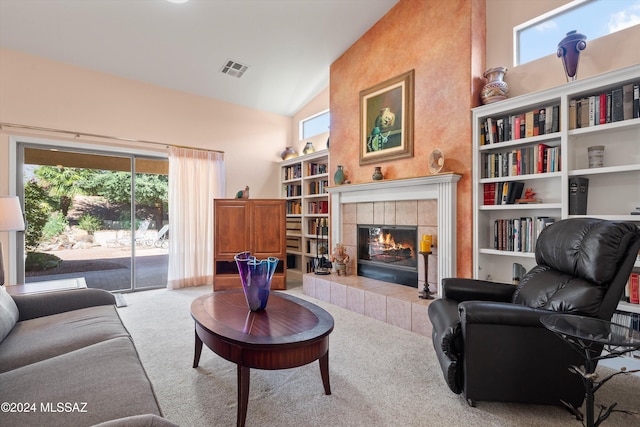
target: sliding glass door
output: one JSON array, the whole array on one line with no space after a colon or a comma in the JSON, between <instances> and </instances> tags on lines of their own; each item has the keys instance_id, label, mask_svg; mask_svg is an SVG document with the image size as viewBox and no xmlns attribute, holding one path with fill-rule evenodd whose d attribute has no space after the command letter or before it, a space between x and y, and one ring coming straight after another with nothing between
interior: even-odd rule
<instances>
[{"instance_id":1,"label":"sliding glass door","mask_svg":"<svg viewBox=\"0 0 640 427\"><path fill-rule=\"evenodd\" d=\"M26 257L18 259L18 279L23 283L78 277L84 277L88 287L105 289L111 291L129 291L166 286L168 258L169 220L167 215L168 159L139 156L133 154L71 149L64 147L18 143L17 194L22 195L28 227L19 243L25 250Z\"/></svg>"}]
</instances>

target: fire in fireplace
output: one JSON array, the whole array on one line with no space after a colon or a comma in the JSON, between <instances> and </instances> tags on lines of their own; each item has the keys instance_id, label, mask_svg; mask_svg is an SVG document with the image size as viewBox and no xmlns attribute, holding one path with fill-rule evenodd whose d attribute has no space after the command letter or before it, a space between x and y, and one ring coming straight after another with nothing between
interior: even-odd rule
<instances>
[{"instance_id":1,"label":"fire in fireplace","mask_svg":"<svg viewBox=\"0 0 640 427\"><path fill-rule=\"evenodd\" d=\"M418 288L417 249L417 226L365 225L358 225L358 252L357 269L358 275L385 281L414 287Z\"/></svg>"}]
</instances>

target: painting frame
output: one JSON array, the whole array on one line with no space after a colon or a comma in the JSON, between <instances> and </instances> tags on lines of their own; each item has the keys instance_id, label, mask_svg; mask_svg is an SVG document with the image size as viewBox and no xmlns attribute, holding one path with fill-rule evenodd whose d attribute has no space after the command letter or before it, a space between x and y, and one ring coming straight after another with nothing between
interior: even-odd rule
<instances>
[{"instance_id":1,"label":"painting frame","mask_svg":"<svg viewBox=\"0 0 640 427\"><path fill-rule=\"evenodd\" d=\"M414 85L415 71L413 69L360 92L360 119L359 164L364 165L405 158L413 157Z\"/></svg>"}]
</instances>

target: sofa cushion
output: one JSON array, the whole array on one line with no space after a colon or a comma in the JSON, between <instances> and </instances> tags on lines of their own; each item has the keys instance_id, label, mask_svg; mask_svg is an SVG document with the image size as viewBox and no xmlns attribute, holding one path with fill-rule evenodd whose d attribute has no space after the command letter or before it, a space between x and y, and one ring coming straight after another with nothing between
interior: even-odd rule
<instances>
[{"instance_id":1,"label":"sofa cushion","mask_svg":"<svg viewBox=\"0 0 640 427\"><path fill-rule=\"evenodd\" d=\"M3 425L14 426L88 426L115 419L142 414L162 415L150 382L139 360L138 355L130 338L120 337L95 344L0 374L0 402L30 402L36 405L37 411L29 413L2 413ZM63 410L59 411L59 402L63 404Z\"/></svg>"},{"instance_id":2,"label":"sofa cushion","mask_svg":"<svg viewBox=\"0 0 640 427\"><path fill-rule=\"evenodd\" d=\"M18 309L13 299L6 291L5 287L0 285L0 341L1 343L14 327L19 317Z\"/></svg>"},{"instance_id":3,"label":"sofa cushion","mask_svg":"<svg viewBox=\"0 0 640 427\"><path fill-rule=\"evenodd\" d=\"M79 349L86 346L118 337L129 337L128 332L122 323L115 307L105 305L66 312L48 316L18 322L10 333L0 345L0 372L4 372Z\"/></svg>"}]
</instances>

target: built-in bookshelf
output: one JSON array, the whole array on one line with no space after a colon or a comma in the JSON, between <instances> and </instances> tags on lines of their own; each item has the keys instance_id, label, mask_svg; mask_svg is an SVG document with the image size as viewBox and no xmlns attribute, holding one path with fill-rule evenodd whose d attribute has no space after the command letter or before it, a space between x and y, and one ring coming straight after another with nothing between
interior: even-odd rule
<instances>
[{"instance_id":1,"label":"built-in bookshelf","mask_svg":"<svg viewBox=\"0 0 640 427\"><path fill-rule=\"evenodd\" d=\"M556 220L578 216L585 216L634 222L640 226L640 160L640 66L636 65L604 74L568 83L555 88L516 97L473 109L473 168L474 278L512 283L513 263L521 264L527 271L535 265L535 241L541 229ZM633 303L630 294L619 305L620 318L637 328L640 304ZM604 166L589 167L589 147L604 146ZM579 182L584 188L584 195L576 195L573 182ZM582 209L576 210L576 197L581 197ZM634 273L640 273L640 256L634 267Z\"/></svg>"},{"instance_id":2,"label":"built-in bookshelf","mask_svg":"<svg viewBox=\"0 0 640 427\"><path fill-rule=\"evenodd\" d=\"M286 199L287 219L287 274L301 274L312 271L319 246L323 252L328 250L329 196L326 190L329 185L328 162L328 151L327 149L283 161L281 165L281 192L282 198Z\"/></svg>"}]
</instances>

